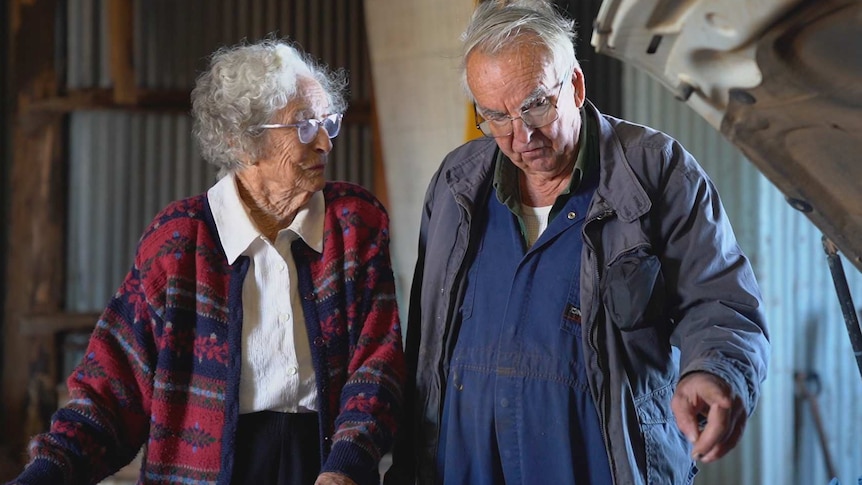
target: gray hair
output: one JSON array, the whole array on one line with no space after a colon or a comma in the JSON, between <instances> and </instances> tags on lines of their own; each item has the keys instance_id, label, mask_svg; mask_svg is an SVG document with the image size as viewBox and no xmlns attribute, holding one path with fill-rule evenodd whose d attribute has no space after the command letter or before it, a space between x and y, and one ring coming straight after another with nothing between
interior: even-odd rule
<instances>
[{"instance_id":1,"label":"gray hair","mask_svg":"<svg viewBox=\"0 0 862 485\"><path fill-rule=\"evenodd\" d=\"M562 16L546 0L484 0L474 11L470 22L462 36L463 52L461 67L461 80L465 91L473 102L474 98L467 82L466 65L467 57L474 51L493 56L514 45L533 43L542 47L548 52L561 72L578 65L574 45L576 37L573 21Z\"/></svg>"},{"instance_id":2,"label":"gray hair","mask_svg":"<svg viewBox=\"0 0 862 485\"><path fill-rule=\"evenodd\" d=\"M251 44L245 43L219 49L211 57L208 69L199 76L191 95L193 123L193 133L200 147L203 158L219 168L218 178L243 168L243 160L256 160L261 151L264 138L254 128L259 125L271 122L275 114L284 107L296 96L299 78L309 78L318 82L328 97L332 113L343 113L347 105L346 98L347 76L345 70L332 71L286 40L268 39Z\"/></svg>"}]
</instances>

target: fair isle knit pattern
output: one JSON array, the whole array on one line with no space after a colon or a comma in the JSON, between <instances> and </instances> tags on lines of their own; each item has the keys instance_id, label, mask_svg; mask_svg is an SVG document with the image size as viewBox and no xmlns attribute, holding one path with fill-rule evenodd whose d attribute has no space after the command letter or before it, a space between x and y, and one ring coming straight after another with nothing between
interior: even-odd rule
<instances>
[{"instance_id":1,"label":"fair isle knit pattern","mask_svg":"<svg viewBox=\"0 0 862 485\"><path fill-rule=\"evenodd\" d=\"M157 216L140 240L134 266L95 326L86 355L68 380L71 402L53 416L50 432L35 437L30 446L31 463L13 484L94 484L129 462L141 446L145 446L140 482L148 484L230 484L238 416L242 309L241 288L250 263L246 256L229 265L220 243L205 194L173 203ZM326 206L323 255L311 250L300 238L292 245L317 380L321 433L322 470L344 473L361 485L380 483L376 465L392 443L406 373L389 251L388 217L382 206L366 190L348 183L328 183L324 191Z\"/></svg>"}]
</instances>

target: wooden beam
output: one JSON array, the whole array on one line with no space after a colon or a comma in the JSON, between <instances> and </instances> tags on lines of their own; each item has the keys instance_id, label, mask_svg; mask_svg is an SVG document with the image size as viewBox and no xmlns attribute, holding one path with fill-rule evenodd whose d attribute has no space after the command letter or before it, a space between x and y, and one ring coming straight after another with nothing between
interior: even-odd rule
<instances>
[{"instance_id":1,"label":"wooden beam","mask_svg":"<svg viewBox=\"0 0 862 485\"><path fill-rule=\"evenodd\" d=\"M5 265L5 249L7 238L7 226L5 222L7 215L7 203L10 187L7 176L7 167L10 163L8 158L9 152L7 143L12 138L8 136L9 108L10 97L8 87L10 83L8 56L10 52L8 45L10 40L11 10L9 2L4 2L0 8L0 220L5 221L0 228L0 279L0 304L0 329L3 328L4 303L6 298ZM0 482L4 482L16 475L19 471L18 459L19 449L12 450L10 446L4 443L4 439L0 436ZM4 337L0 333L0 385L2 385L2 371L4 347L3 348ZM4 404L0 400L0 416L5 415ZM5 423L0 418L0 427Z\"/></svg>"},{"instance_id":2,"label":"wooden beam","mask_svg":"<svg viewBox=\"0 0 862 485\"><path fill-rule=\"evenodd\" d=\"M191 106L188 91L136 90L134 105L118 104L115 99L115 90L105 89L82 89L69 91L66 95L46 98L30 103L22 116L28 116L32 114L55 113L68 113L80 110L105 110L144 111L188 112Z\"/></svg>"},{"instance_id":3,"label":"wooden beam","mask_svg":"<svg viewBox=\"0 0 862 485\"><path fill-rule=\"evenodd\" d=\"M44 313L24 316L20 321L20 333L28 337L53 336L65 332L75 332L91 330L95 327L100 317L99 313Z\"/></svg>"},{"instance_id":4,"label":"wooden beam","mask_svg":"<svg viewBox=\"0 0 862 485\"><path fill-rule=\"evenodd\" d=\"M69 91L66 95L50 97L38 100L30 101L19 115L19 122L23 119L29 117L41 118L45 115L64 114L82 110L121 110L125 112L141 111L146 112L179 112L188 113L191 108L189 92L180 90L171 91L143 89L136 92L136 100L134 105L128 105L118 104L114 97L114 91L109 89L82 89ZM372 104L369 100L355 99L350 101L350 105L344 119L345 124L367 125L371 122L371 110Z\"/></svg>"},{"instance_id":5,"label":"wooden beam","mask_svg":"<svg viewBox=\"0 0 862 485\"><path fill-rule=\"evenodd\" d=\"M6 280L7 295L5 335L4 398L6 405L6 426L13 443L23 447L29 436L47 429L47 420L55 407L54 384L57 378L55 341L53 336L29 336L21 332L17 323L24 315L39 311L60 311L63 302L65 270L64 247L64 229L66 213L66 185L61 154L63 122L59 119L45 124L33 134L15 127L11 181L12 188L10 209L8 258Z\"/></svg>"},{"instance_id":6,"label":"wooden beam","mask_svg":"<svg viewBox=\"0 0 862 485\"><path fill-rule=\"evenodd\" d=\"M59 7L59 0L12 0L8 3L10 18L9 41L10 97L13 101L9 206L5 283L6 293L4 319L2 395L0 401L3 431L0 438L22 465L26 444L30 435L47 429L47 418L56 406L56 349L53 337L29 337L22 334L17 323L22 316L39 311L55 312L61 310L63 299L64 264L65 178L62 161L63 115L46 115L36 129L27 130L18 124L17 115L33 102L58 95L57 74L55 70L55 29L53 24ZM13 477L0 477L1 482Z\"/></svg>"}]
</instances>

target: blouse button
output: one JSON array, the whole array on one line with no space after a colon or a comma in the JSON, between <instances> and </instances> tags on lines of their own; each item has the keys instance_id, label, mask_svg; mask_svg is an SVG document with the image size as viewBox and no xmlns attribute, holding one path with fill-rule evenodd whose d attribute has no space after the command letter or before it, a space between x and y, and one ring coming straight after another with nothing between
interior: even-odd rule
<instances>
[{"instance_id":1,"label":"blouse button","mask_svg":"<svg viewBox=\"0 0 862 485\"><path fill-rule=\"evenodd\" d=\"M315 338L313 342L315 346L320 347L324 346L325 342L324 338L319 336Z\"/></svg>"}]
</instances>

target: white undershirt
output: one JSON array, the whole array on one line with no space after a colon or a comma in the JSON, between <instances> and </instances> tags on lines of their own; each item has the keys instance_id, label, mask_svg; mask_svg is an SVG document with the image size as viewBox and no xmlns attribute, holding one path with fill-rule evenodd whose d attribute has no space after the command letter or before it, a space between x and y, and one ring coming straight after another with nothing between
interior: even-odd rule
<instances>
[{"instance_id":1,"label":"white undershirt","mask_svg":"<svg viewBox=\"0 0 862 485\"><path fill-rule=\"evenodd\" d=\"M255 226L239 196L234 175L223 176L207 193L220 239L229 263L233 264L240 255L250 257L250 265L242 288L242 352L239 399L239 410L241 414L266 410L286 412L305 412L316 411L317 392L309 342L298 289L296 265L290 250L291 242L301 237L307 245L318 252L322 252L323 236L324 199L321 192L316 192L309 201L298 213L289 227L280 231L274 242L268 240Z\"/></svg>"},{"instance_id":2,"label":"white undershirt","mask_svg":"<svg viewBox=\"0 0 862 485\"><path fill-rule=\"evenodd\" d=\"M552 206L536 207L527 206L522 204L522 217L524 221L528 248L532 246L547 227L550 213Z\"/></svg>"}]
</instances>

